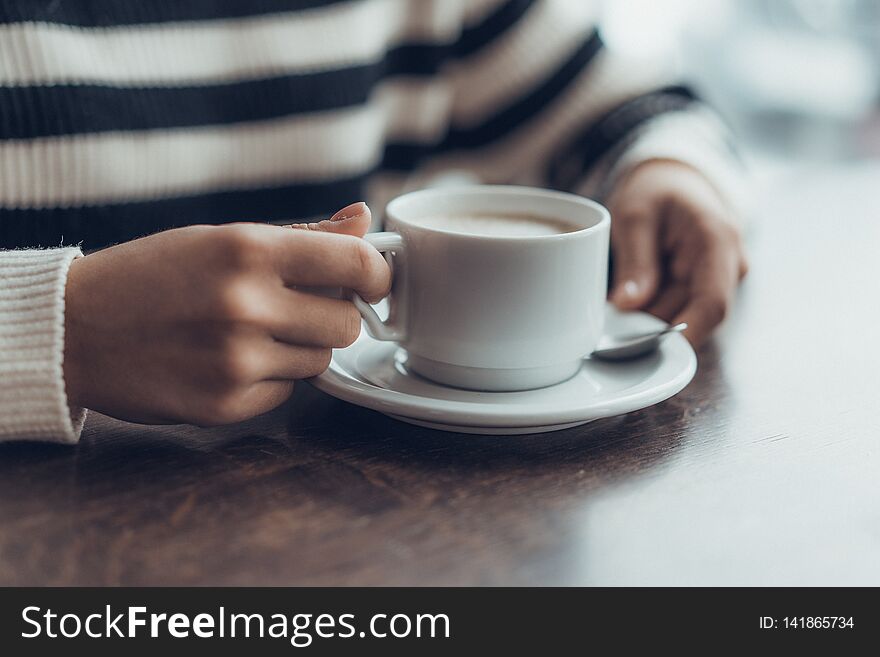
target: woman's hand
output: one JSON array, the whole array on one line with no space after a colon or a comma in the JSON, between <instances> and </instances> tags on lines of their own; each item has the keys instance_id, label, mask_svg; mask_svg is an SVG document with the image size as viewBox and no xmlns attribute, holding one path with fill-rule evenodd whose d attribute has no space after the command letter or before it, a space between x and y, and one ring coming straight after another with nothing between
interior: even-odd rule
<instances>
[{"instance_id":1,"label":"woman's hand","mask_svg":"<svg viewBox=\"0 0 880 657\"><path fill-rule=\"evenodd\" d=\"M356 203L308 230L257 224L197 226L171 230L103 250L72 262L66 291L64 375L70 403L134 422L215 425L242 420L276 407L290 395L294 380L318 375L328 367L332 348L349 346L360 333L361 319L352 302L310 294L306 287L348 287L372 302L384 296L390 287L390 271L383 257L361 238L370 225L367 205Z\"/></svg>"},{"instance_id":2,"label":"woman's hand","mask_svg":"<svg viewBox=\"0 0 880 657\"><path fill-rule=\"evenodd\" d=\"M613 283L610 298L622 310L641 309L672 323L687 322L689 326L684 335L696 346L701 345L730 312L738 283L747 273L747 264L739 231L729 209L713 186L695 169L675 161L655 160L640 164L616 186L609 200L612 217L611 243L614 260Z\"/></svg>"}]
</instances>

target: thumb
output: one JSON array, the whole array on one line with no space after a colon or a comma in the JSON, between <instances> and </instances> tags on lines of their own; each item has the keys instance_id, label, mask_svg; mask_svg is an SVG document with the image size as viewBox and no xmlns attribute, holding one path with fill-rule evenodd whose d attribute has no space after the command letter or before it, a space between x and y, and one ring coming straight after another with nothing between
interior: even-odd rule
<instances>
[{"instance_id":1,"label":"thumb","mask_svg":"<svg viewBox=\"0 0 880 657\"><path fill-rule=\"evenodd\" d=\"M371 211L365 202L358 202L347 206L337 212L329 219L313 223L291 224L290 228L352 235L358 237L363 237L369 229L371 224Z\"/></svg>"},{"instance_id":2,"label":"thumb","mask_svg":"<svg viewBox=\"0 0 880 657\"><path fill-rule=\"evenodd\" d=\"M660 281L660 257L657 238L657 226L655 221L636 220L619 222L616 226L612 225L612 246L614 257L614 269L613 284L610 299L620 310L633 310L644 307L656 294Z\"/></svg>"}]
</instances>

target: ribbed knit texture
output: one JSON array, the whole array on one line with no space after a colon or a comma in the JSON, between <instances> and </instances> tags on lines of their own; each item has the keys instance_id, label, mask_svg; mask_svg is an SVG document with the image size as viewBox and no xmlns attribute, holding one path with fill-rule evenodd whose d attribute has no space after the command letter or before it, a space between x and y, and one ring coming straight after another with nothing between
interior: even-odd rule
<instances>
[{"instance_id":1,"label":"ribbed knit texture","mask_svg":"<svg viewBox=\"0 0 880 657\"><path fill-rule=\"evenodd\" d=\"M0 251L0 440L40 440L74 444L78 440L85 416L83 409L69 409L63 376L64 314L64 295L68 270L72 260L82 254L77 247L46 250Z\"/></svg>"},{"instance_id":2,"label":"ribbed knit texture","mask_svg":"<svg viewBox=\"0 0 880 657\"><path fill-rule=\"evenodd\" d=\"M657 91L676 86L676 75L662 62L631 57L604 46L595 21L598 0L573 3L563 0L215 0L192 3L95 3L10 0L0 6L0 248L43 247L80 242L85 249L99 248L179 225L250 220L283 223L320 219L355 201L368 200L378 221L386 201L403 191L429 184L434 176L455 169L483 182L547 186L595 195L610 162L633 137L662 130L651 118L668 113L689 114L701 105L696 97ZM705 171L725 174L729 152L707 145L698 155L722 160ZM661 148L665 157L694 158L686 138L680 149ZM728 184L721 174L713 181L723 190Z\"/></svg>"},{"instance_id":3,"label":"ribbed knit texture","mask_svg":"<svg viewBox=\"0 0 880 657\"><path fill-rule=\"evenodd\" d=\"M735 205L740 196L740 173L722 125L661 61L633 59L604 45L596 25L600 0L231 0L86 3L7 0L0 2L0 439L76 441L84 414L67 408L62 371L65 279L76 249L2 251L76 243L93 250L177 226L247 220L287 223L325 218L354 201L368 200L378 220L387 201L404 191L428 185L451 172L482 182L547 186L601 198L629 169L648 159L675 159L694 165Z\"/></svg>"}]
</instances>

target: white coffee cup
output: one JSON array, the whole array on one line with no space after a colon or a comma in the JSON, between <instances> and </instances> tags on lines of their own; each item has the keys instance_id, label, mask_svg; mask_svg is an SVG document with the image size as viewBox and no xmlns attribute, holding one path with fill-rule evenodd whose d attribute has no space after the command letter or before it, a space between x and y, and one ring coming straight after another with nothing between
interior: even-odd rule
<instances>
[{"instance_id":1,"label":"white coffee cup","mask_svg":"<svg viewBox=\"0 0 880 657\"><path fill-rule=\"evenodd\" d=\"M407 351L406 366L419 375L449 386L486 391L510 391L545 387L568 379L579 370L582 358L594 349L602 332L607 280L610 216L602 205L572 194L527 187L478 185L456 188L427 189L400 196L388 204L385 218L389 231L367 235L367 240L388 258L394 271L388 318L383 321L369 304L356 297L355 301L372 338L396 342ZM448 230L430 223L417 223L427 217L456 215L531 216L563 221L574 229L570 232L537 236L483 235Z\"/></svg>"}]
</instances>

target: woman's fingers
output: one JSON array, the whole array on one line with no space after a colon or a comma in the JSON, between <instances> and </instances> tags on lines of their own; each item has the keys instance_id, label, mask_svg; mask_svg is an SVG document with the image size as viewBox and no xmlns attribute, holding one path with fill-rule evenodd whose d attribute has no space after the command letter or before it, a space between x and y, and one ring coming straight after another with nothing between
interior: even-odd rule
<instances>
[{"instance_id":1,"label":"woman's fingers","mask_svg":"<svg viewBox=\"0 0 880 657\"><path fill-rule=\"evenodd\" d=\"M293 229L335 233L363 237L370 228L371 220L371 211L365 202L357 202L345 207L334 214L331 218L319 222L294 224L288 226Z\"/></svg>"},{"instance_id":2,"label":"woman's fingers","mask_svg":"<svg viewBox=\"0 0 880 657\"><path fill-rule=\"evenodd\" d=\"M732 306L739 277L739 263L732 251L721 248L711 248L706 253L692 273L690 281L690 295L686 305L672 321L676 324L682 322L689 323L684 334L694 346L699 346L705 342L715 328L722 323L729 313Z\"/></svg>"},{"instance_id":3,"label":"woman's fingers","mask_svg":"<svg viewBox=\"0 0 880 657\"><path fill-rule=\"evenodd\" d=\"M264 365L264 373L263 378L267 380L288 380L310 378L318 375L325 371L330 363L332 352L329 348L293 345L269 340L264 347L262 358Z\"/></svg>"},{"instance_id":4,"label":"woman's fingers","mask_svg":"<svg viewBox=\"0 0 880 657\"><path fill-rule=\"evenodd\" d=\"M297 290L283 289L274 305L274 316L268 328L269 333L278 341L290 344L307 345L328 348L344 348L353 343L361 332L361 316L351 301L321 296Z\"/></svg>"},{"instance_id":5,"label":"woman's fingers","mask_svg":"<svg viewBox=\"0 0 880 657\"><path fill-rule=\"evenodd\" d=\"M353 290L368 301L377 301L386 295L391 285L391 274L389 266L382 255L366 241L358 237L319 230L297 230L281 229L273 243L272 256L279 274L288 286L341 287Z\"/></svg>"},{"instance_id":6,"label":"woman's fingers","mask_svg":"<svg viewBox=\"0 0 880 657\"><path fill-rule=\"evenodd\" d=\"M680 312L688 300L689 294L687 287L676 283L672 283L666 287L658 294L656 299L646 308L646 312L663 320L669 322Z\"/></svg>"},{"instance_id":7,"label":"woman's fingers","mask_svg":"<svg viewBox=\"0 0 880 657\"><path fill-rule=\"evenodd\" d=\"M235 394L227 397L222 404L217 404L210 414L196 423L206 426L222 425L242 421L267 412L279 406L287 400L293 392L294 384L293 380L270 380L256 382L242 389Z\"/></svg>"},{"instance_id":8,"label":"woman's fingers","mask_svg":"<svg viewBox=\"0 0 880 657\"><path fill-rule=\"evenodd\" d=\"M657 230L658 224L656 220L646 217L628 217L623 215L612 225L612 246L614 258L614 278L610 300L622 310L632 310L644 307L654 296L660 283L661 267Z\"/></svg>"},{"instance_id":9,"label":"woman's fingers","mask_svg":"<svg viewBox=\"0 0 880 657\"><path fill-rule=\"evenodd\" d=\"M676 324L683 322L688 323L688 327L683 334L695 347L701 346L713 331L725 318L729 310L729 301L724 294L717 294L696 296L690 299L689 303L671 323Z\"/></svg>"},{"instance_id":10,"label":"woman's fingers","mask_svg":"<svg viewBox=\"0 0 880 657\"><path fill-rule=\"evenodd\" d=\"M293 228L293 241L284 239L280 255L281 268L286 282L291 285L304 286L343 287L352 289L370 301L377 301L385 295L390 287L390 271L383 257L374 249L360 239L368 232L371 222L371 211L365 202L356 202L338 211L329 219L313 223L292 224L286 228Z\"/></svg>"}]
</instances>

